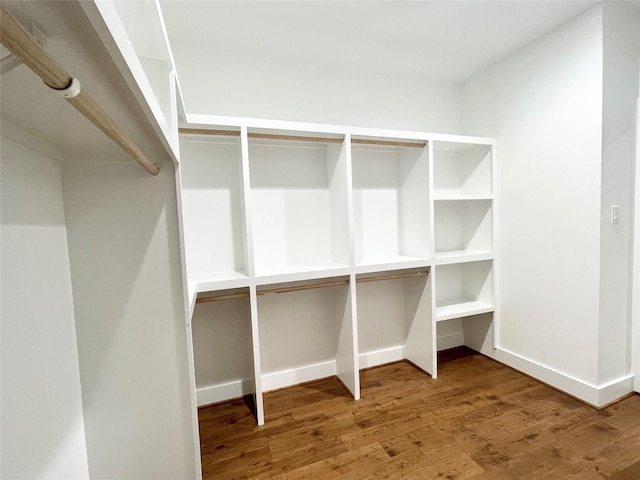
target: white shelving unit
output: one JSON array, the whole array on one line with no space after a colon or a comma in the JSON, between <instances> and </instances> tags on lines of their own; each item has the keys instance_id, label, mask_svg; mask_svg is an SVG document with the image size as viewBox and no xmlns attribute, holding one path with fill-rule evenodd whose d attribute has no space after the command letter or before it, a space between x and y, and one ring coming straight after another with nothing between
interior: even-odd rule
<instances>
[{"instance_id":1,"label":"white shelving unit","mask_svg":"<svg viewBox=\"0 0 640 480\"><path fill-rule=\"evenodd\" d=\"M253 378L230 379L222 374L217 384L202 364L203 358L213 362L213 353L194 355L199 404L222 400L232 392L255 393L257 422L264 423L263 392L335 374L357 400L360 394L359 369L406 358L435 378L437 374L438 333L446 333L455 345L466 344L487 354L492 354L495 301L493 227L496 209L493 197L494 141L489 139L282 122L200 116L188 120L200 130L181 136L182 216L186 263L192 319L210 318L212 306L195 304L195 296L218 296L243 305L241 315L237 307L216 310L230 312L221 333L232 339L251 339L251 355L240 356L246 372L251 359ZM222 348L219 362L232 362L228 349ZM203 339L195 339L195 349L205 348ZM202 330L207 338L212 333L198 325L193 335ZM224 293L242 291L242 300Z\"/></svg>"}]
</instances>

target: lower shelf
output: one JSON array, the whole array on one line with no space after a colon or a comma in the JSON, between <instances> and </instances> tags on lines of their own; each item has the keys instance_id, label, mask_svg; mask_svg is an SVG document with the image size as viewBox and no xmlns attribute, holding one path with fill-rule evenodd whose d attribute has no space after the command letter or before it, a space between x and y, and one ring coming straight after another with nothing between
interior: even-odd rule
<instances>
[{"instance_id":1,"label":"lower shelf","mask_svg":"<svg viewBox=\"0 0 640 480\"><path fill-rule=\"evenodd\" d=\"M438 302L436 309L436 322L457 318L493 312L495 308L493 305L476 300L457 298Z\"/></svg>"}]
</instances>

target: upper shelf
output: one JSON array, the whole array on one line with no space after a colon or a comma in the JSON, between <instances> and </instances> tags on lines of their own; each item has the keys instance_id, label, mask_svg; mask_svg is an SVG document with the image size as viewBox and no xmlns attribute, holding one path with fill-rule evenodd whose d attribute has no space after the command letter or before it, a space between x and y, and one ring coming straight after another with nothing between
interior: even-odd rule
<instances>
[{"instance_id":1,"label":"upper shelf","mask_svg":"<svg viewBox=\"0 0 640 480\"><path fill-rule=\"evenodd\" d=\"M125 1L101 0L80 2L84 10L143 109L156 132L174 161L179 161L177 99L179 92L173 59L166 34L166 29L157 1Z\"/></svg>"}]
</instances>

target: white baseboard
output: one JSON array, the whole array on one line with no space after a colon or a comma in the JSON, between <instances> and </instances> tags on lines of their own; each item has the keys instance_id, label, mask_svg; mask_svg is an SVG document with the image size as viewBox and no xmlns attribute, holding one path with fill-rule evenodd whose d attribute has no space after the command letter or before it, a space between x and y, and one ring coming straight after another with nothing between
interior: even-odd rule
<instances>
[{"instance_id":1,"label":"white baseboard","mask_svg":"<svg viewBox=\"0 0 640 480\"><path fill-rule=\"evenodd\" d=\"M328 361L285 370L263 374L262 379L262 388L264 392L294 385L305 382L336 375L336 361ZM197 405L201 406L241 397L255 391L252 379L239 380L226 383L197 388ZM365 368L401 360L404 358L404 346L395 346L390 348L364 353L359 355L360 368Z\"/></svg>"},{"instance_id":2,"label":"white baseboard","mask_svg":"<svg viewBox=\"0 0 640 480\"><path fill-rule=\"evenodd\" d=\"M243 379L226 383L197 388L196 391L197 407L202 406L242 397L255 392L255 386L252 379Z\"/></svg>"},{"instance_id":3,"label":"white baseboard","mask_svg":"<svg viewBox=\"0 0 640 480\"><path fill-rule=\"evenodd\" d=\"M461 346L465 345L464 338L464 334L461 332L453 334L438 336L437 341L437 350L439 351Z\"/></svg>"},{"instance_id":4,"label":"white baseboard","mask_svg":"<svg viewBox=\"0 0 640 480\"><path fill-rule=\"evenodd\" d=\"M326 377L335 376L337 372L335 360L325 362L269 373L262 375L262 388L264 392L294 385Z\"/></svg>"},{"instance_id":5,"label":"white baseboard","mask_svg":"<svg viewBox=\"0 0 640 480\"><path fill-rule=\"evenodd\" d=\"M400 345L383 349L360 354L359 357L359 363L360 369L362 369L384 364L402 360L402 359L406 358L404 345Z\"/></svg>"},{"instance_id":6,"label":"white baseboard","mask_svg":"<svg viewBox=\"0 0 640 480\"><path fill-rule=\"evenodd\" d=\"M551 368L503 349L496 348L494 354L495 359L507 365L585 402L599 408L618 400L633 391L634 375L628 375L599 386L593 385Z\"/></svg>"}]
</instances>

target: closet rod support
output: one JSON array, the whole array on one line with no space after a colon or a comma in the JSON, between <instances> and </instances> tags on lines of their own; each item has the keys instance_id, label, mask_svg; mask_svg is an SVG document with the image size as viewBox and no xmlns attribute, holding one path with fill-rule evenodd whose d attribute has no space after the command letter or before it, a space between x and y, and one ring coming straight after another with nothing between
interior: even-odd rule
<instances>
[{"instance_id":1,"label":"closet rod support","mask_svg":"<svg viewBox=\"0 0 640 480\"><path fill-rule=\"evenodd\" d=\"M26 65L52 89L74 94L73 96L65 96L66 100L150 173L156 176L159 172L159 168L149 160L133 141L127 136L92 98L79 87L79 81L74 87L74 80L66 71L16 18L2 5L0 5L0 42L12 53L23 60Z\"/></svg>"}]
</instances>

